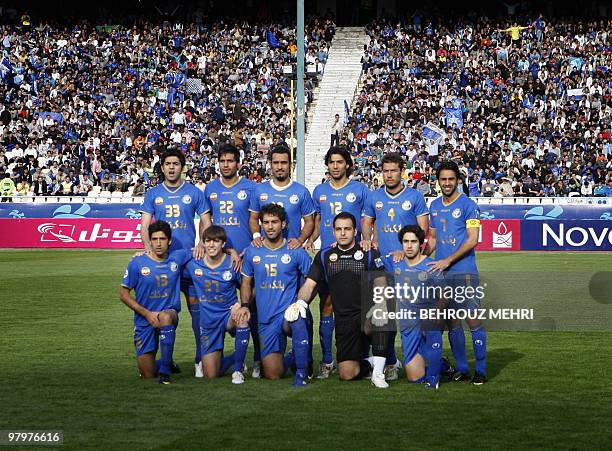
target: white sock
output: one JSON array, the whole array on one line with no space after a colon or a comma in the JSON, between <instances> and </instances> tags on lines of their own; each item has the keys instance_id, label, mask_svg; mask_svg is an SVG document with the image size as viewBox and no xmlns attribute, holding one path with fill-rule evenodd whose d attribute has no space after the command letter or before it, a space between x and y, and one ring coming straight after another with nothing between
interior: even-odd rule
<instances>
[{"instance_id":1,"label":"white sock","mask_svg":"<svg viewBox=\"0 0 612 451\"><path fill-rule=\"evenodd\" d=\"M386 359L385 357L374 356L370 358L372 359L371 363L373 367L373 374L383 374L385 365Z\"/></svg>"}]
</instances>

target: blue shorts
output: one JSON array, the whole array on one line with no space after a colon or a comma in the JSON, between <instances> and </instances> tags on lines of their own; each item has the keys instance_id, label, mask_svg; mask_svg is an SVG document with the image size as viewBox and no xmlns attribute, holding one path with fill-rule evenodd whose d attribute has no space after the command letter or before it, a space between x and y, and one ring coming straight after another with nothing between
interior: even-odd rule
<instances>
[{"instance_id":1,"label":"blue shorts","mask_svg":"<svg viewBox=\"0 0 612 451\"><path fill-rule=\"evenodd\" d=\"M267 323L259 323L260 354L262 359L272 353L280 353L284 355L287 343L287 338L290 334L290 332L285 332L285 325L284 314L279 314Z\"/></svg>"},{"instance_id":2,"label":"blue shorts","mask_svg":"<svg viewBox=\"0 0 612 451\"><path fill-rule=\"evenodd\" d=\"M444 276L447 287L452 287L454 295L452 300L449 303L449 309L458 310L474 310L480 308L481 301L483 298L484 293L481 289L479 280L478 273L459 273L447 272Z\"/></svg>"},{"instance_id":3,"label":"blue shorts","mask_svg":"<svg viewBox=\"0 0 612 451\"><path fill-rule=\"evenodd\" d=\"M212 316L201 310L200 319L200 334L201 352L202 356L214 352L223 350L224 344L225 334L227 330L227 326L231 318L231 313L229 310L220 314ZM231 333L234 331L228 331Z\"/></svg>"},{"instance_id":4,"label":"blue shorts","mask_svg":"<svg viewBox=\"0 0 612 451\"><path fill-rule=\"evenodd\" d=\"M423 335L420 327L419 326L409 329L402 330L400 333L403 353L403 365L405 365L411 361L420 351L423 341Z\"/></svg>"},{"instance_id":5,"label":"blue shorts","mask_svg":"<svg viewBox=\"0 0 612 451\"><path fill-rule=\"evenodd\" d=\"M136 354L136 356L140 356L150 352L156 352L158 348L159 330L148 324L144 326L134 326L134 343Z\"/></svg>"},{"instance_id":6,"label":"blue shorts","mask_svg":"<svg viewBox=\"0 0 612 451\"><path fill-rule=\"evenodd\" d=\"M181 292L183 292L186 296L191 297L197 297L195 290L195 287L191 278L183 277L181 279L180 288Z\"/></svg>"}]
</instances>

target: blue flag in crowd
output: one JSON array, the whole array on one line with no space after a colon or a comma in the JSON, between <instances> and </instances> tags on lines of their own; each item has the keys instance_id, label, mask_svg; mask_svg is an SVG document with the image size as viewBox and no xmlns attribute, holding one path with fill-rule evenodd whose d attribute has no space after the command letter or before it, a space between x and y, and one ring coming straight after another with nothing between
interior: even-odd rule
<instances>
[{"instance_id":1,"label":"blue flag in crowd","mask_svg":"<svg viewBox=\"0 0 612 451\"><path fill-rule=\"evenodd\" d=\"M523 99L522 105L524 108L531 109L534 107L534 99L532 95L530 94Z\"/></svg>"},{"instance_id":2,"label":"blue flag in crowd","mask_svg":"<svg viewBox=\"0 0 612 451\"><path fill-rule=\"evenodd\" d=\"M445 108L446 118L446 126L451 127L453 123L459 128L463 128L463 119L462 112L461 108Z\"/></svg>"},{"instance_id":3,"label":"blue flag in crowd","mask_svg":"<svg viewBox=\"0 0 612 451\"><path fill-rule=\"evenodd\" d=\"M266 33L266 38L269 45L273 48L277 48L282 46L280 42L273 32L269 30Z\"/></svg>"}]
</instances>

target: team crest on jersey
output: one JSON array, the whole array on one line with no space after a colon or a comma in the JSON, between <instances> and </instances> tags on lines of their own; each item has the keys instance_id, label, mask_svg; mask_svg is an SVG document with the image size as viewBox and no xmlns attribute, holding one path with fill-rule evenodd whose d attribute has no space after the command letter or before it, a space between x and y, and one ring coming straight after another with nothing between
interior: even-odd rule
<instances>
[{"instance_id":1,"label":"team crest on jersey","mask_svg":"<svg viewBox=\"0 0 612 451\"><path fill-rule=\"evenodd\" d=\"M163 204L164 199L161 197L157 197L154 202L156 205L160 205Z\"/></svg>"},{"instance_id":2,"label":"team crest on jersey","mask_svg":"<svg viewBox=\"0 0 612 451\"><path fill-rule=\"evenodd\" d=\"M217 193L214 192L210 194L210 200L214 201L217 200Z\"/></svg>"},{"instance_id":3,"label":"team crest on jersey","mask_svg":"<svg viewBox=\"0 0 612 451\"><path fill-rule=\"evenodd\" d=\"M383 202L379 201L377 203L376 201L375 208L378 210L382 210L384 206Z\"/></svg>"},{"instance_id":4,"label":"team crest on jersey","mask_svg":"<svg viewBox=\"0 0 612 451\"><path fill-rule=\"evenodd\" d=\"M281 262L285 264L287 264L291 262L291 258L289 254L283 254L281 258Z\"/></svg>"},{"instance_id":5,"label":"team crest on jersey","mask_svg":"<svg viewBox=\"0 0 612 451\"><path fill-rule=\"evenodd\" d=\"M332 253L329 257L329 261L332 262L336 262L338 259L338 255L336 253Z\"/></svg>"},{"instance_id":6,"label":"team crest on jersey","mask_svg":"<svg viewBox=\"0 0 612 451\"><path fill-rule=\"evenodd\" d=\"M438 213L437 211L433 211L431 214L431 216L435 218L436 216L437 218Z\"/></svg>"},{"instance_id":7,"label":"team crest on jersey","mask_svg":"<svg viewBox=\"0 0 612 451\"><path fill-rule=\"evenodd\" d=\"M453 218L457 219L457 218L461 217L461 210L458 208L457 208L453 210L452 214Z\"/></svg>"},{"instance_id":8,"label":"team crest on jersey","mask_svg":"<svg viewBox=\"0 0 612 451\"><path fill-rule=\"evenodd\" d=\"M355 202L356 198L356 195L354 193L350 192L351 193L347 194L346 199L347 202L351 203Z\"/></svg>"},{"instance_id":9,"label":"team crest on jersey","mask_svg":"<svg viewBox=\"0 0 612 451\"><path fill-rule=\"evenodd\" d=\"M172 261L174 262L170 262L170 269L172 272L176 272L178 270L178 266L176 262Z\"/></svg>"},{"instance_id":10,"label":"team crest on jersey","mask_svg":"<svg viewBox=\"0 0 612 451\"><path fill-rule=\"evenodd\" d=\"M184 195L182 198L182 202L187 205L191 203L192 199L190 195Z\"/></svg>"},{"instance_id":11,"label":"team crest on jersey","mask_svg":"<svg viewBox=\"0 0 612 451\"><path fill-rule=\"evenodd\" d=\"M222 279L225 281L230 281L232 278L232 273L230 271L226 270L227 271L224 271L222 275Z\"/></svg>"},{"instance_id":12,"label":"team crest on jersey","mask_svg":"<svg viewBox=\"0 0 612 451\"><path fill-rule=\"evenodd\" d=\"M260 201L267 201L268 199L268 194L266 193L261 193L260 196Z\"/></svg>"},{"instance_id":13,"label":"team crest on jersey","mask_svg":"<svg viewBox=\"0 0 612 451\"><path fill-rule=\"evenodd\" d=\"M403 202L401 207L404 211L408 211L410 210L412 206L410 201L407 200Z\"/></svg>"},{"instance_id":14,"label":"team crest on jersey","mask_svg":"<svg viewBox=\"0 0 612 451\"><path fill-rule=\"evenodd\" d=\"M195 268L194 274L198 277L202 277L203 275L203 270L198 268L196 270Z\"/></svg>"},{"instance_id":15,"label":"team crest on jersey","mask_svg":"<svg viewBox=\"0 0 612 451\"><path fill-rule=\"evenodd\" d=\"M361 250L357 250L354 255L354 259L358 261L362 260L364 256L363 252Z\"/></svg>"},{"instance_id":16,"label":"team crest on jersey","mask_svg":"<svg viewBox=\"0 0 612 451\"><path fill-rule=\"evenodd\" d=\"M143 267L141 270L141 274L144 276L147 276L151 274L150 268L146 267Z\"/></svg>"},{"instance_id":17,"label":"team crest on jersey","mask_svg":"<svg viewBox=\"0 0 612 451\"><path fill-rule=\"evenodd\" d=\"M327 196L326 195L322 195L319 197L319 201L322 202L326 202L327 198Z\"/></svg>"},{"instance_id":18,"label":"team crest on jersey","mask_svg":"<svg viewBox=\"0 0 612 451\"><path fill-rule=\"evenodd\" d=\"M253 257L253 263L255 264L259 264L261 262L261 258L257 255Z\"/></svg>"},{"instance_id":19,"label":"team crest on jersey","mask_svg":"<svg viewBox=\"0 0 612 451\"><path fill-rule=\"evenodd\" d=\"M237 198L240 200L245 200L247 198L247 194L246 191L242 190L240 190L237 194Z\"/></svg>"},{"instance_id":20,"label":"team crest on jersey","mask_svg":"<svg viewBox=\"0 0 612 451\"><path fill-rule=\"evenodd\" d=\"M417 277L419 281L424 282L428 280L428 273L424 271L422 271L418 273Z\"/></svg>"},{"instance_id":21,"label":"team crest on jersey","mask_svg":"<svg viewBox=\"0 0 612 451\"><path fill-rule=\"evenodd\" d=\"M295 205L296 204L299 202L299 197L295 194L293 194L289 199L289 201L290 203Z\"/></svg>"}]
</instances>

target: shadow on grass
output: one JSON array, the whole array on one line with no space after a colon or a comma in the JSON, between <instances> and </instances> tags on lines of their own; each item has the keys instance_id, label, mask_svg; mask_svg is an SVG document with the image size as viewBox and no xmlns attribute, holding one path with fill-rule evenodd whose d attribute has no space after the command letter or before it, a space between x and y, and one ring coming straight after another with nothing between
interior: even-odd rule
<instances>
[{"instance_id":1,"label":"shadow on grass","mask_svg":"<svg viewBox=\"0 0 612 451\"><path fill-rule=\"evenodd\" d=\"M512 348L500 348L488 351L487 356L487 365L488 369L487 374L487 378L491 380L501 373L507 366L523 358L525 354L518 352Z\"/></svg>"}]
</instances>

